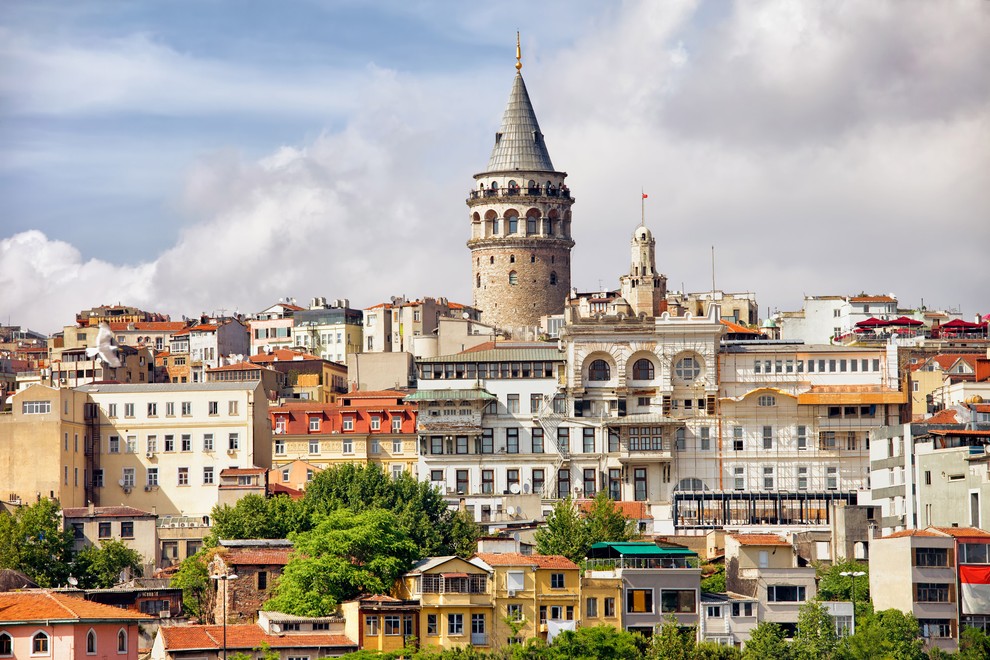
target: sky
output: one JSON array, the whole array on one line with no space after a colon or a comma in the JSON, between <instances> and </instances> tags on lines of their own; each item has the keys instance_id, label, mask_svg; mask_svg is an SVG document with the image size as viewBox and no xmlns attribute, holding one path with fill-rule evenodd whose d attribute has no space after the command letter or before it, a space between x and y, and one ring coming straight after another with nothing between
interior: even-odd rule
<instances>
[{"instance_id":1,"label":"sky","mask_svg":"<svg viewBox=\"0 0 990 660\"><path fill-rule=\"evenodd\" d=\"M632 1L462 2L335 0L252 1L178 0L155 2L8 0L0 5L0 320L49 333L73 322L75 312L102 304L125 304L178 317L220 312L255 313L283 298L345 298L364 308L398 295L472 302L467 195L488 159L514 77L516 29L521 31L524 76L553 161L574 194L572 284L583 292L615 287L629 267L629 240L641 217L641 190L647 193L645 220L657 238L657 263L672 290L705 291L712 287L712 251L717 289L756 293L761 315L801 309L804 296L894 292L903 308L957 309L967 317L989 313L990 165L990 1Z\"/></svg>"}]
</instances>

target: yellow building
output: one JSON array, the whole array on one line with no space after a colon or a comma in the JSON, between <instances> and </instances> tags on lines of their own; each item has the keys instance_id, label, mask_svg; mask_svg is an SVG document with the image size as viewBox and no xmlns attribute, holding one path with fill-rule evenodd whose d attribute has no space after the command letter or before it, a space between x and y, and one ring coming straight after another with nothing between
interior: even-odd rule
<instances>
[{"instance_id":1,"label":"yellow building","mask_svg":"<svg viewBox=\"0 0 990 660\"><path fill-rule=\"evenodd\" d=\"M57 499L63 507L81 507L94 498L86 489L93 475L92 452L86 452L90 442L84 417L87 396L73 389L50 387L38 384L29 386L13 395L11 413L0 415L0 496L7 502L30 504L43 497Z\"/></svg>"},{"instance_id":2,"label":"yellow building","mask_svg":"<svg viewBox=\"0 0 990 660\"><path fill-rule=\"evenodd\" d=\"M932 413L931 405L939 403L937 393L950 382L957 380L974 380L975 364L979 354L940 354L925 358L919 358L908 366L911 385L911 407L912 421L921 421Z\"/></svg>"},{"instance_id":3,"label":"yellow building","mask_svg":"<svg viewBox=\"0 0 990 660\"><path fill-rule=\"evenodd\" d=\"M371 595L345 602L340 605L345 622L345 634L349 639L357 641L359 649L373 651L388 652L400 650L415 639L419 639L420 632L417 628L419 613L419 601L402 600L386 595Z\"/></svg>"},{"instance_id":4,"label":"yellow building","mask_svg":"<svg viewBox=\"0 0 990 660\"><path fill-rule=\"evenodd\" d=\"M581 590L582 606L580 620L582 627L593 627L599 625L607 625L619 629L623 629L621 613L623 586L622 578L613 572L601 571L589 571L581 577Z\"/></svg>"},{"instance_id":5,"label":"yellow building","mask_svg":"<svg viewBox=\"0 0 990 660\"><path fill-rule=\"evenodd\" d=\"M419 600L420 610L417 625L420 646L424 648L452 648L470 645L485 648L492 646L494 639L492 634L496 614L492 591L492 570L479 559L465 560L455 556L427 558L419 562L399 580L395 596L407 600Z\"/></svg>"},{"instance_id":6,"label":"yellow building","mask_svg":"<svg viewBox=\"0 0 990 660\"><path fill-rule=\"evenodd\" d=\"M524 555L517 553L477 553L473 558L492 569L495 616L493 629L495 645L506 644L514 637L520 640L535 637L547 638L549 622L556 622L560 627L573 629L580 617L581 584L579 567L567 558L559 555ZM513 633L509 620L521 625L517 634Z\"/></svg>"}]
</instances>

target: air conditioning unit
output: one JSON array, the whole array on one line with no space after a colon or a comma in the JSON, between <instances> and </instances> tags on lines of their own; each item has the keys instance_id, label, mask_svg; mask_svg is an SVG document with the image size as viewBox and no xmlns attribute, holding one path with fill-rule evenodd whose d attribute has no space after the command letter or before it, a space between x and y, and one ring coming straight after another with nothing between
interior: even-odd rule
<instances>
[{"instance_id":1,"label":"air conditioning unit","mask_svg":"<svg viewBox=\"0 0 990 660\"><path fill-rule=\"evenodd\" d=\"M144 488L145 492L149 492L152 490L152 486L150 485L146 485Z\"/></svg>"},{"instance_id":2,"label":"air conditioning unit","mask_svg":"<svg viewBox=\"0 0 990 660\"><path fill-rule=\"evenodd\" d=\"M508 597L511 598L515 598L517 595L517 591L515 590L508 590Z\"/></svg>"},{"instance_id":3,"label":"air conditioning unit","mask_svg":"<svg viewBox=\"0 0 990 660\"><path fill-rule=\"evenodd\" d=\"M149 458L153 458L155 454L151 451L149 451L146 453L146 457Z\"/></svg>"},{"instance_id":4,"label":"air conditioning unit","mask_svg":"<svg viewBox=\"0 0 990 660\"><path fill-rule=\"evenodd\" d=\"M170 618L171 617L170 610L166 609L164 609L159 612L159 618L164 619Z\"/></svg>"}]
</instances>

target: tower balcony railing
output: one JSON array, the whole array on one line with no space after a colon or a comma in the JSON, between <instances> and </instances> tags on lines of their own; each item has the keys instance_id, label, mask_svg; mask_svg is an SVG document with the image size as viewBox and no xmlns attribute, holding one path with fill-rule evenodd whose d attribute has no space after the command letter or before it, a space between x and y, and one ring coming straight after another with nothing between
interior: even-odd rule
<instances>
[{"instance_id":1,"label":"tower balcony railing","mask_svg":"<svg viewBox=\"0 0 990 660\"><path fill-rule=\"evenodd\" d=\"M530 188L517 187L493 188L488 188L470 191L469 196L470 200L489 198L526 197L546 197L555 198L572 199L569 189L563 188L540 186Z\"/></svg>"}]
</instances>

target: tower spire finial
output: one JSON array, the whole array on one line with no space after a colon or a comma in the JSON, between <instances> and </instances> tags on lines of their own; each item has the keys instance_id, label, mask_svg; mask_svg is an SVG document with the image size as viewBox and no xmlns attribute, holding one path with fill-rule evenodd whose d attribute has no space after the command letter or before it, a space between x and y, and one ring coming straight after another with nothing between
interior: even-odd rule
<instances>
[{"instance_id":1,"label":"tower spire finial","mask_svg":"<svg viewBox=\"0 0 990 660\"><path fill-rule=\"evenodd\" d=\"M522 67L521 56L521 49L520 34L517 30L517 38L516 57L517 61L515 65L516 70L520 72Z\"/></svg>"}]
</instances>

